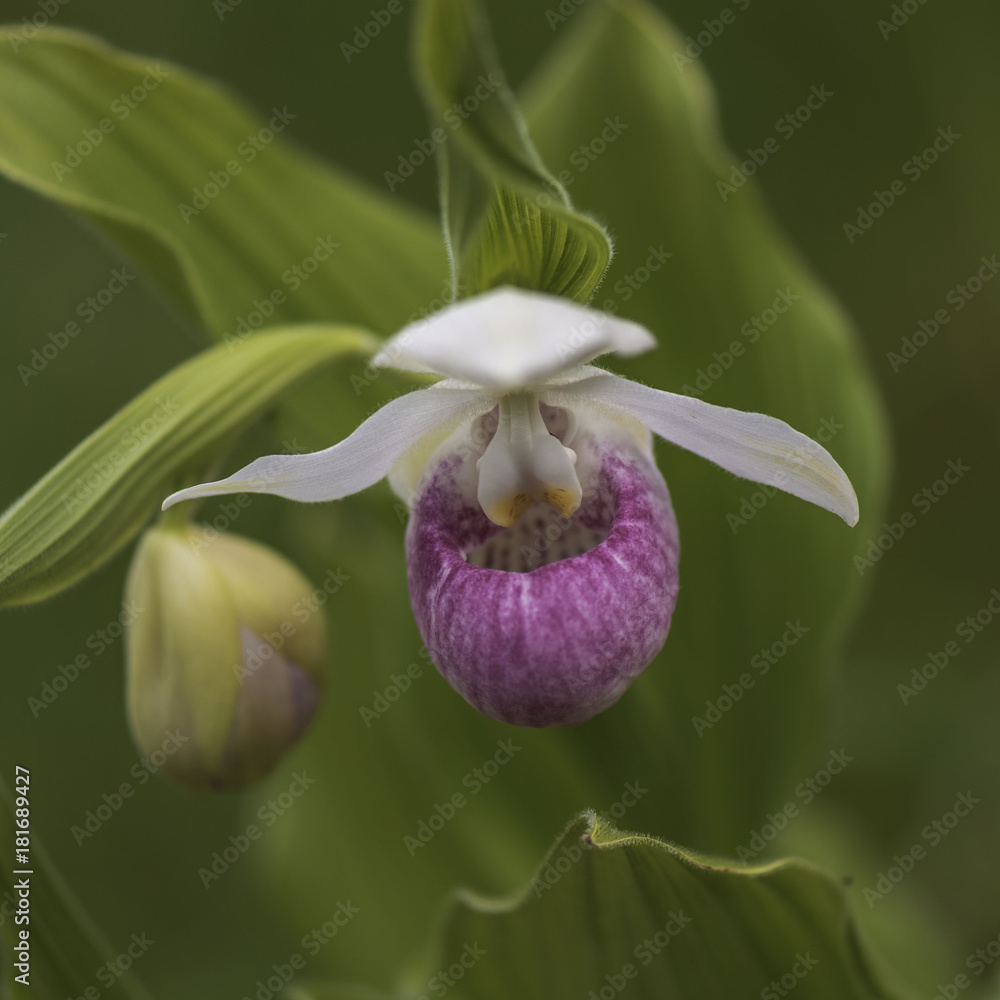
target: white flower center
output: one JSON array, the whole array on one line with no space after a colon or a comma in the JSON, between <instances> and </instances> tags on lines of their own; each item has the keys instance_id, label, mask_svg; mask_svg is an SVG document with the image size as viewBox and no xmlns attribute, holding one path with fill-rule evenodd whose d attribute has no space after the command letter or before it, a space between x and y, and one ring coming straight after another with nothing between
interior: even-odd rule
<instances>
[{"instance_id":1,"label":"white flower center","mask_svg":"<svg viewBox=\"0 0 1000 1000\"><path fill-rule=\"evenodd\" d=\"M538 397L532 393L510 393L499 400L499 420L496 433L477 464L479 476L478 500L488 518L497 525L507 527L514 525L525 511L538 502L547 503L565 517L571 516L581 504L582 491L575 468L576 454L550 433L540 412Z\"/></svg>"}]
</instances>

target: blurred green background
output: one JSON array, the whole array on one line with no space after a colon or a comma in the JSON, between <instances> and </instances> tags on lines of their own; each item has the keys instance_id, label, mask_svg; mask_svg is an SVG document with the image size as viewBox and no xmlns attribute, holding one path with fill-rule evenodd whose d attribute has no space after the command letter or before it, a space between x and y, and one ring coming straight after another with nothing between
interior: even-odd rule
<instances>
[{"instance_id":1,"label":"blurred green background","mask_svg":"<svg viewBox=\"0 0 1000 1000\"><path fill-rule=\"evenodd\" d=\"M926 994L964 969L965 957L1000 933L1000 868L994 860L1000 823L999 619L986 626L927 691L904 706L896 688L1000 587L996 392L1000 282L992 282L956 312L947 295L1000 250L999 7L989 0L926 3L886 39L877 25L892 5L849 0L834 6L752 0L699 57L717 89L725 138L740 160L817 86L833 93L827 104L766 163L755 181L780 227L853 316L891 424L895 466L885 518L895 522L955 459L971 468L872 569L865 610L851 635L828 744L857 758L793 832L786 850L800 849L855 881L854 902L892 964L911 965L914 927L925 926L934 943L911 980ZM5 679L0 714L1 760L33 767L35 828L113 943L143 929L158 942L136 969L163 997L191 996L185 977L198 969L200 996L225 987L233 995L290 954L336 899L290 919L273 876L263 884L256 864L242 864L207 892L190 876L268 797L262 789L239 798L195 799L153 781L98 836L78 847L69 828L136 763L123 712L121 643L112 643L55 703L34 717L26 702L117 615L127 553L82 585L40 607L5 613L0 621ZM225 12L207 0L158 5L72 0L55 22L92 31L125 49L173 60L227 82L264 115L275 105L295 110L294 140L384 191L383 175L427 128L407 71L408 19L403 13L348 64L341 51L373 4L244 1ZM205 344L202 334L146 283L131 286L44 375L25 388L15 370L47 332L60 327L121 261L114 250L63 210L0 180L0 313L4 318L0 394L0 507L12 501L85 435L161 373ZM558 4L507 0L489 5L501 58L513 83L522 82L564 25L545 15ZM982 801L897 891L871 911L860 892L966 790ZM391 510L388 499L376 513L356 507L310 528L332 536L347 523L354 534L343 555L363 576L365 561L400 560L400 537L377 528ZM307 566L311 540L278 503L256 503L237 527L245 535L281 533ZM850 242L842 226L899 177L909 190L870 230ZM944 306L954 317L914 358L894 371L886 355ZM722 2L658 3L684 34L696 34L720 13ZM961 139L914 183L903 166L932 143L939 129L953 129ZM428 164L395 195L436 210L435 176ZM3 0L0 21L17 23L37 6ZM369 787L374 816L393 813L387 788ZM246 449L281 444L281 429L264 429ZM347 611L332 610L332 633L358 625ZM387 967L395 966L409 946L386 940ZM292 870L297 847L286 839L275 846ZM372 667L372 687L389 672L385 664ZM336 969L342 958L331 949L321 961ZM383 628L373 607L367 628ZM639 808L626 824L642 827Z\"/></svg>"}]
</instances>

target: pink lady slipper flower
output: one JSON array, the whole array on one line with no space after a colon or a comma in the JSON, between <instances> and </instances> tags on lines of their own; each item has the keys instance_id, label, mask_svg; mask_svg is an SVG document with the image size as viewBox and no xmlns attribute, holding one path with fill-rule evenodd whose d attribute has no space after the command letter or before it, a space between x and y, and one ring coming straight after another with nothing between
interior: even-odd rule
<instances>
[{"instance_id":1,"label":"pink lady slipper flower","mask_svg":"<svg viewBox=\"0 0 1000 1000\"><path fill-rule=\"evenodd\" d=\"M653 336L641 326L550 295L504 287L448 307L392 337L374 360L377 365L444 376L444 380L392 400L342 442L316 454L264 456L226 479L179 491L163 504L223 493L265 492L300 501L329 501L363 490L386 476L412 509L406 536L409 588L416 620L433 662L451 685L485 716L516 725L541 727L579 724L614 704L665 642L678 590L678 529L665 481L653 461L651 432L699 454L738 476L775 486L836 513L852 526L858 519L858 502L846 474L821 446L776 418L717 406L635 383L585 363L607 352L633 356L656 346Z\"/></svg>"}]
</instances>

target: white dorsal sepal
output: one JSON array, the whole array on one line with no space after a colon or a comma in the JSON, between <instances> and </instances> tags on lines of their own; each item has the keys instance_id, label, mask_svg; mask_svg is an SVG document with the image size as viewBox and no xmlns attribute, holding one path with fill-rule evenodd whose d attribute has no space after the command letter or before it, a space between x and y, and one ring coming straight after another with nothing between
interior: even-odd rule
<instances>
[{"instance_id":1,"label":"white dorsal sepal","mask_svg":"<svg viewBox=\"0 0 1000 1000\"><path fill-rule=\"evenodd\" d=\"M478 499L487 517L502 528L514 525L525 511L537 502L545 502L569 518L581 504L582 492L575 468L576 454L549 432L541 415L537 396L529 393L511 393L499 400L499 421L496 433L477 464L479 476Z\"/></svg>"}]
</instances>

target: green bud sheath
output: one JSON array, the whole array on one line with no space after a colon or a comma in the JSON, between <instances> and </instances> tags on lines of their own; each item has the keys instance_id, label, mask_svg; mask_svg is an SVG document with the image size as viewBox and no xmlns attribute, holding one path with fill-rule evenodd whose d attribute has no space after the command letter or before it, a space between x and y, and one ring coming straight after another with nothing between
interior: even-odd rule
<instances>
[{"instance_id":1,"label":"green bud sheath","mask_svg":"<svg viewBox=\"0 0 1000 1000\"><path fill-rule=\"evenodd\" d=\"M314 588L285 559L260 544L193 525L154 527L141 538L126 584L126 598L138 611L127 635L127 706L134 739L143 754L161 750L172 734L176 746L162 769L175 782L193 790L240 789L268 773L305 730L318 704L325 674L327 651L324 616L304 601Z\"/></svg>"}]
</instances>

